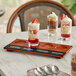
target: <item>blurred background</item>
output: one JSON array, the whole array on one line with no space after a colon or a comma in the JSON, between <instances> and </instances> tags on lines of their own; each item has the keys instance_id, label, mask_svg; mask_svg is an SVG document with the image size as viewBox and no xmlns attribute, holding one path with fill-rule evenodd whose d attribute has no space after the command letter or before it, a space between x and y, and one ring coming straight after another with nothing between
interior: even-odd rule
<instances>
[{"instance_id":1,"label":"blurred background","mask_svg":"<svg viewBox=\"0 0 76 76\"><path fill-rule=\"evenodd\" d=\"M31 0L6 0L8 1L4 0L0 0L0 33L6 33L6 29L8 21L11 15L14 11L15 10L21 5ZM54 0L62 4L68 8L73 14L75 19L75 23L76 21L76 0ZM17 18L14 24L13 31L11 32L20 32L21 31L20 27L20 23L19 18ZM26 13L27 14L29 11L26 12ZM40 12L43 13L43 11ZM32 8L32 10L33 10L33 9ZM37 10L38 10L38 9L37 8Z\"/></svg>"}]
</instances>

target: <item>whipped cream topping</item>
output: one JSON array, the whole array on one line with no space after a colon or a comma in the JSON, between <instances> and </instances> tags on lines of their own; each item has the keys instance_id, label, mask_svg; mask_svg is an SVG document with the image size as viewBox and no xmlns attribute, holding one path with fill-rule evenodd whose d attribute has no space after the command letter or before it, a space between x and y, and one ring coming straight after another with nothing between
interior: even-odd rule
<instances>
[{"instance_id":1,"label":"whipped cream topping","mask_svg":"<svg viewBox=\"0 0 76 76\"><path fill-rule=\"evenodd\" d=\"M69 22L73 21L67 16L68 17L66 17L61 21Z\"/></svg>"},{"instance_id":2,"label":"whipped cream topping","mask_svg":"<svg viewBox=\"0 0 76 76\"><path fill-rule=\"evenodd\" d=\"M41 23L33 23L31 22L27 25L32 27L35 28L39 28L40 24Z\"/></svg>"},{"instance_id":3,"label":"whipped cream topping","mask_svg":"<svg viewBox=\"0 0 76 76\"><path fill-rule=\"evenodd\" d=\"M53 11L51 15L50 13L47 17L53 17L57 16L58 17Z\"/></svg>"},{"instance_id":4,"label":"whipped cream topping","mask_svg":"<svg viewBox=\"0 0 76 76\"><path fill-rule=\"evenodd\" d=\"M50 13L47 17L47 19L57 18L55 19L58 20L58 17L53 11L51 15Z\"/></svg>"}]
</instances>

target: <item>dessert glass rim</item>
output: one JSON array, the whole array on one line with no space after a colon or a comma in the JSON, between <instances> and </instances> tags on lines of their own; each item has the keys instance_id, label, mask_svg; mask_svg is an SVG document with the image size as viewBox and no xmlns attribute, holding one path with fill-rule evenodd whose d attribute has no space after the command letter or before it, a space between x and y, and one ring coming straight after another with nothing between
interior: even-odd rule
<instances>
[{"instance_id":1,"label":"dessert glass rim","mask_svg":"<svg viewBox=\"0 0 76 76\"><path fill-rule=\"evenodd\" d=\"M53 11L51 15L50 13L47 17L47 18L52 17L58 17Z\"/></svg>"},{"instance_id":2,"label":"dessert glass rim","mask_svg":"<svg viewBox=\"0 0 76 76\"><path fill-rule=\"evenodd\" d=\"M67 17L61 20L62 21L66 21L64 22L71 21L72 21L70 17L69 19L68 15Z\"/></svg>"},{"instance_id":3,"label":"dessert glass rim","mask_svg":"<svg viewBox=\"0 0 76 76\"><path fill-rule=\"evenodd\" d=\"M40 23L33 23L31 22L27 25L40 25Z\"/></svg>"}]
</instances>

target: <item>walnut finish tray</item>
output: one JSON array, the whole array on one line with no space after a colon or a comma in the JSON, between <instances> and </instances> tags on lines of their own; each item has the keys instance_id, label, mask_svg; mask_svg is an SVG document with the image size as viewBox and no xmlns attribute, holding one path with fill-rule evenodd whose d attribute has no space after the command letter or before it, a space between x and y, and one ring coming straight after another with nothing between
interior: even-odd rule
<instances>
[{"instance_id":1,"label":"walnut finish tray","mask_svg":"<svg viewBox=\"0 0 76 76\"><path fill-rule=\"evenodd\" d=\"M28 41L27 40L17 39L15 40L3 48L6 49L8 51L18 51L31 53L36 54L49 56L59 58L61 58L72 49L72 46L68 45L57 44L53 43L41 42L40 41L39 46L30 46L29 48Z\"/></svg>"}]
</instances>

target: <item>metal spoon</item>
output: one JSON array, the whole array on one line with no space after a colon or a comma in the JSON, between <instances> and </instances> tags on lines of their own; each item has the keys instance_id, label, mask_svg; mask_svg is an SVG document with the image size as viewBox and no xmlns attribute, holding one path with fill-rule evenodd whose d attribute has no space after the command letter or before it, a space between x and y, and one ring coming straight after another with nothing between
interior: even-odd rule
<instances>
[{"instance_id":1,"label":"metal spoon","mask_svg":"<svg viewBox=\"0 0 76 76\"><path fill-rule=\"evenodd\" d=\"M45 66L44 68L45 72L49 75L53 75L52 69L48 66Z\"/></svg>"},{"instance_id":2,"label":"metal spoon","mask_svg":"<svg viewBox=\"0 0 76 76\"><path fill-rule=\"evenodd\" d=\"M34 71L37 76L43 76L36 68Z\"/></svg>"},{"instance_id":3,"label":"metal spoon","mask_svg":"<svg viewBox=\"0 0 76 76\"><path fill-rule=\"evenodd\" d=\"M58 73L59 75L59 71L60 72L58 67L54 65L53 65L51 69L52 69L53 74L57 75Z\"/></svg>"},{"instance_id":4,"label":"metal spoon","mask_svg":"<svg viewBox=\"0 0 76 76\"><path fill-rule=\"evenodd\" d=\"M37 67L37 69L42 75L46 76L47 75L45 71L43 71L45 70L39 67Z\"/></svg>"}]
</instances>

